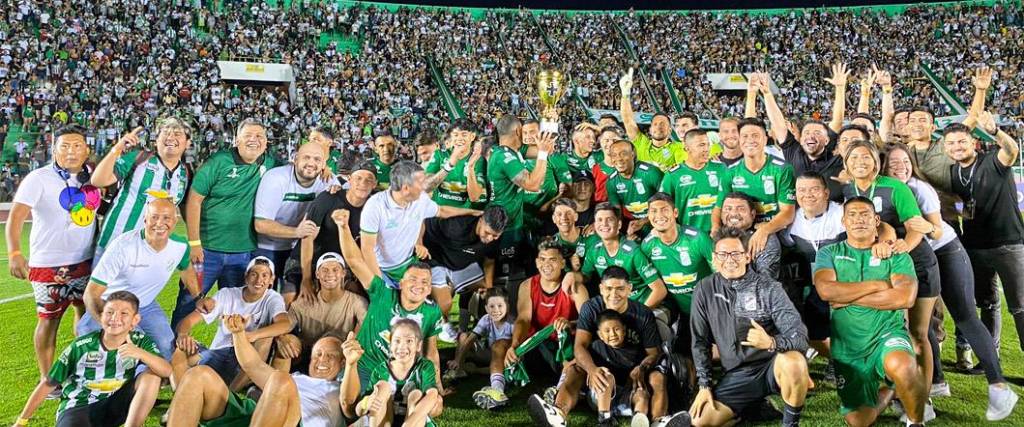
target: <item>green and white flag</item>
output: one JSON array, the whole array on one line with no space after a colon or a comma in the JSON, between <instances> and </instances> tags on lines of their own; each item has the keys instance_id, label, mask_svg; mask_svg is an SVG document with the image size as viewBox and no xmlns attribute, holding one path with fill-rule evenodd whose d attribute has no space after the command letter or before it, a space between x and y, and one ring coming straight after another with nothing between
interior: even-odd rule
<instances>
[{"instance_id":1,"label":"green and white flag","mask_svg":"<svg viewBox=\"0 0 1024 427\"><path fill-rule=\"evenodd\" d=\"M522 360L524 355L538 347L554 332L554 325L548 325L531 336L513 350L519 360L511 366L505 368L504 375L508 383L522 387L529 383L530 380ZM573 349L572 344L569 339L570 336L567 328L558 333L558 348L555 357L556 362L562 363L573 359Z\"/></svg>"}]
</instances>

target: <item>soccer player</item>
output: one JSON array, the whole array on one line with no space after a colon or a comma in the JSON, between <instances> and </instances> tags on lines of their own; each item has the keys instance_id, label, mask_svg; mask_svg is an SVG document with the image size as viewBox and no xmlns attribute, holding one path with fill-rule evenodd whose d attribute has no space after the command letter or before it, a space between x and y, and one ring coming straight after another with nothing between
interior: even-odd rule
<instances>
[{"instance_id":1,"label":"soccer player","mask_svg":"<svg viewBox=\"0 0 1024 427\"><path fill-rule=\"evenodd\" d=\"M665 172L685 160L685 153L683 145L678 141L671 140L671 134L672 130L669 117L664 114L655 114L650 123L649 136L641 132L635 120L630 98L631 90L633 86L633 69L631 69L621 77L619 82L621 98L620 103L620 112L626 132L635 148L636 160L648 163Z\"/></svg>"},{"instance_id":2,"label":"soccer player","mask_svg":"<svg viewBox=\"0 0 1024 427\"><path fill-rule=\"evenodd\" d=\"M650 164L636 161L635 147L627 141L621 140L612 144L608 156L617 170L609 176L605 184L609 204L621 207L623 221L627 222L627 236L638 239L642 230L650 228L647 219L648 200L650 196L657 192L662 181L663 175L661 171Z\"/></svg>"},{"instance_id":3,"label":"soccer player","mask_svg":"<svg viewBox=\"0 0 1024 427\"><path fill-rule=\"evenodd\" d=\"M679 224L696 228L706 234L711 230L712 214L725 172L725 166L719 161L709 159L710 147L707 131L699 129L694 129L685 134L684 141L688 154L686 161L670 169L664 176L659 188L661 192L673 197L675 205L679 207L678 220Z\"/></svg>"}]
</instances>

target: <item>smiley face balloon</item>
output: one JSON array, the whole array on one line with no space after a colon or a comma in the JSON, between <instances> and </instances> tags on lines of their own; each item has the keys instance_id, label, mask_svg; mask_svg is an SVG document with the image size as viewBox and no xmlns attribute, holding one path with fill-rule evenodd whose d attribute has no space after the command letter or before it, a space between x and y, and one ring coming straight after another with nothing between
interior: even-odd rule
<instances>
[{"instance_id":1,"label":"smiley face balloon","mask_svg":"<svg viewBox=\"0 0 1024 427\"><path fill-rule=\"evenodd\" d=\"M72 209L70 215L73 222L77 225L82 227L86 227L92 224L95 219L95 214L93 210L82 204L76 204Z\"/></svg>"}]
</instances>

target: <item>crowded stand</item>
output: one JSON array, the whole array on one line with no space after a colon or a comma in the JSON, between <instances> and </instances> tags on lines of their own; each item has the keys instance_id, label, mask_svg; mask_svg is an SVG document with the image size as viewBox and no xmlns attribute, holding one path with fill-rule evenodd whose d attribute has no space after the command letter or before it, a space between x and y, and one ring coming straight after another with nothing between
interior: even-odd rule
<instances>
[{"instance_id":1,"label":"crowded stand","mask_svg":"<svg viewBox=\"0 0 1024 427\"><path fill-rule=\"evenodd\" d=\"M0 12L0 82L7 160L0 169L0 198L11 198L5 230L10 277L31 287L36 307L34 390L9 395L25 403L13 425L143 425L156 419L167 426L444 426L452 409L496 420L524 406L533 425L724 426L740 422L920 426L945 419L944 407L969 388L951 389L946 372L978 376L965 422L1013 420L1018 396L1002 355L1024 351L1024 225L1020 204L1020 141L1024 106L1024 12L1019 2L847 10L790 10L775 14L637 12L571 13L297 3L23 1ZM286 66L295 73L294 87L223 79L220 61ZM541 69L563 71L567 88L552 132L542 103L556 90L537 81ZM718 91L706 74L735 73L738 87ZM940 336L955 343L955 366L943 365ZM828 412L808 410L829 394ZM71 344L62 342L69 321L74 324Z\"/></svg>"}]
</instances>

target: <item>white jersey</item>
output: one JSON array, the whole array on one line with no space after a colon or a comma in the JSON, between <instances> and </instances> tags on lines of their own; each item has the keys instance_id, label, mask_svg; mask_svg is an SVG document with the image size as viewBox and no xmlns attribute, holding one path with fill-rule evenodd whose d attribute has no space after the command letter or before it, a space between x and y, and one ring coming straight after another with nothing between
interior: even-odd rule
<instances>
[{"instance_id":1,"label":"white jersey","mask_svg":"<svg viewBox=\"0 0 1024 427\"><path fill-rule=\"evenodd\" d=\"M325 182L317 176L309 187L302 187L295 177L294 165L289 164L271 169L264 174L260 182L256 195L254 210L254 218L272 220L280 224L291 227L298 225L302 220L307 211L310 204L318 194L338 182L334 180ZM279 251L292 249L296 240L272 237L258 233L258 247L262 249Z\"/></svg>"},{"instance_id":2,"label":"white jersey","mask_svg":"<svg viewBox=\"0 0 1024 427\"><path fill-rule=\"evenodd\" d=\"M305 427L332 427L342 425L343 418L339 400L340 382L314 378L296 372L292 376L298 390L301 412L301 424Z\"/></svg>"},{"instance_id":3,"label":"white jersey","mask_svg":"<svg viewBox=\"0 0 1024 427\"><path fill-rule=\"evenodd\" d=\"M244 287L222 288L211 298L215 301L215 308L203 316L204 321L208 324L218 320L221 315L237 314L251 317L245 331L252 331L270 324L277 315L286 313L285 305L282 296L272 289L268 289L260 299L254 302L247 302L243 300ZM231 334L222 323L218 328L215 336L209 348L214 349L233 347Z\"/></svg>"},{"instance_id":4,"label":"white jersey","mask_svg":"<svg viewBox=\"0 0 1024 427\"><path fill-rule=\"evenodd\" d=\"M103 295L104 300L112 293L118 291L129 291L139 299L140 307L151 305L167 284L175 270L181 271L187 269L190 264L190 249L185 238L177 235L172 235L163 249L158 252L145 240L145 230L137 230L120 235L109 244L92 273L91 280L107 287Z\"/></svg>"},{"instance_id":5,"label":"white jersey","mask_svg":"<svg viewBox=\"0 0 1024 427\"><path fill-rule=\"evenodd\" d=\"M363 208L360 219L360 227L361 233L376 234L377 242L375 249L377 260L381 269L393 269L409 261L411 257L424 220L436 216L440 207L424 192L421 197L404 208L395 201L389 190L380 192L370 197Z\"/></svg>"},{"instance_id":6,"label":"white jersey","mask_svg":"<svg viewBox=\"0 0 1024 427\"><path fill-rule=\"evenodd\" d=\"M32 224L29 240L31 250L26 255L29 266L34 268L67 266L85 261L93 256L92 245L95 229L95 217L79 216L78 222L72 219L72 212L62 206L61 198L65 199L64 204L73 208L74 203L69 204L66 195L73 192L72 202L77 202L81 194L80 183L74 174L65 180L59 174L55 165L51 163L29 173L21 183L13 201L30 207ZM86 214L83 208L78 208L77 214ZM86 196L81 195L81 202L86 201ZM93 197L99 197L98 189Z\"/></svg>"}]
</instances>

